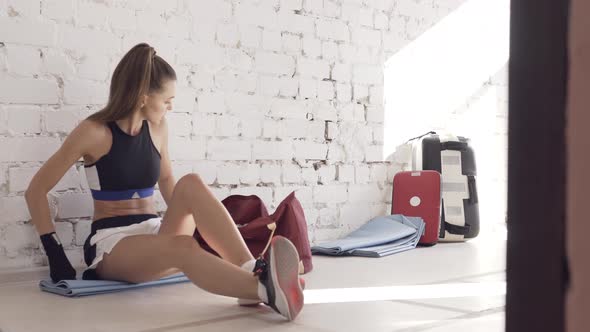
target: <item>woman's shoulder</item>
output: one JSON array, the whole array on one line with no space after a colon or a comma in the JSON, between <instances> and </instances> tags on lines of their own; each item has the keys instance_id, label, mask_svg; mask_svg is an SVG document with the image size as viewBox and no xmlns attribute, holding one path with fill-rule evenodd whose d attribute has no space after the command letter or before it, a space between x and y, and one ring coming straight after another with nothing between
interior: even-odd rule
<instances>
[{"instance_id":1,"label":"woman's shoulder","mask_svg":"<svg viewBox=\"0 0 590 332\"><path fill-rule=\"evenodd\" d=\"M99 121L88 119L84 119L69 133L67 141L73 141L81 150L86 151L93 150L97 147L104 145L106 142L110 142L111 135L107 125Z\"/></svg>"},{"instance_id":2,"label":"woman's shoulder","mask_svg":"<svg viewBox=\"0 0 590 332\"><path fill-rule=\"evenodd\" d=\"M98 122L93 120L85 119L80 122L67 136L60 149L65 153L80 156L92 155L98 150L102 151L104 146L110 139L107 126Z\"/></svg>"}]
</instances>

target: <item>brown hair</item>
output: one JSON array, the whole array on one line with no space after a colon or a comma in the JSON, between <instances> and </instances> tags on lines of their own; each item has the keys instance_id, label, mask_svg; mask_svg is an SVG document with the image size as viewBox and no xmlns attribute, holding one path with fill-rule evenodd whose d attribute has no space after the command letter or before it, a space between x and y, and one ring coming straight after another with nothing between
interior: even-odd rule
<instances>
[{"instance_id":1,"label":"brown hair","mask_svg":"<svg viewBox=\"0 0 590 332\"><path fill-rule=\"evenodd\" d=\"M149 93L160 91L164 83L168 80L176 80L176 74L174 70L166 61L156 54L155 49L146 43L140 43L129 50L120 61L114 71L111 81L109 98L107 104L104 108L88 117L88 119L104 122L113 121L121 119L131 115L138 105L142 96Z\"/></svg>"}]
</instances>

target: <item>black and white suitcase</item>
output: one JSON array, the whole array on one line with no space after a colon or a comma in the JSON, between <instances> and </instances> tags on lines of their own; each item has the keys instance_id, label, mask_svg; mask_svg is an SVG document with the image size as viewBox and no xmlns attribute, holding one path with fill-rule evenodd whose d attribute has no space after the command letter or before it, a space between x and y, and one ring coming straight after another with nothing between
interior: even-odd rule
<instances>
[{"instance_id":1,"label":"black and white suitcase","mask_svg":"<svg viewBox=\"0 0 590 332\"><path fill-rule=\"evenodd\" d=\"M411 165L412 170L435 170L442 174L442 199L441 220L439 234L439 241L446 242L465 241L475 237L479 234L479 211L476 184L476 167L474 153L468 138L446 134L440 136L433 131L425 135L413 139L408 142L412 146Z\"/></svg>"}]
</instances>

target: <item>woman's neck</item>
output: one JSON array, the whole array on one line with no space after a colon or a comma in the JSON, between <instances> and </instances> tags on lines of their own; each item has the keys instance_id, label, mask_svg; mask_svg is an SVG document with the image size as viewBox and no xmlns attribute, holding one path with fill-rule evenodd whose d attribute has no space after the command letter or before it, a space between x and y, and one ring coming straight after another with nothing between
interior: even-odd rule
<instances>
[{"instance_id":1,"label":"woman's neck","mask_svg":"<svg viewBox=\"0 0 590 332\"><path fill-rule=\"evenodd\" d=\"M120 129L124 131L126 133L132 136L138 135L141 130L143 124L143 120L145 120L138 114L122 119L116 121L116 122Z\"/></svg>"}]
</instances>

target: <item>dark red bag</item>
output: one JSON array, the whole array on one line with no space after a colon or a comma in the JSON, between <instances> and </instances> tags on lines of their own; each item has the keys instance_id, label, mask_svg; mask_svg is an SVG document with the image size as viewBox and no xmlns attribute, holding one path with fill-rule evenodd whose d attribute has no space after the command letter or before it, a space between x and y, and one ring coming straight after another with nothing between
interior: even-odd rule
<instances>
[{"instance_id":1,"label":"dark red bag","mask_svg":"<svg viewBox=\"0 0 590 332\"><path fill-rule=\"evenodd\" d=\"M274 235L280 235L289 239L297 249L300 259L299 273L303 274L311 271L313 267L307 229L307 225L302 206L295 196L294 190L279 205L274 213L270 215L261 199L255 195L231 195L221 201L236 224L250 251L254 257L258 257L265 249ZM206 242L196 229L193 237L199 242L200 246L209 252L219 256Z\"/></svg>"}]
</instances>

